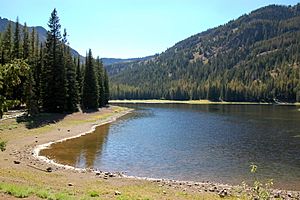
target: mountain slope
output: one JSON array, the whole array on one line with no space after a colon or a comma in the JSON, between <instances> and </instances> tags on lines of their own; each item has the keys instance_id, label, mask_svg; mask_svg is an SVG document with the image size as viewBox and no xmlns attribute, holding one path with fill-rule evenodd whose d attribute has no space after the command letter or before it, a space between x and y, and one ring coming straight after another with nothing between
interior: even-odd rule
<instances>
[{"instance_id":1,"label":"mountain slope","mask_svg":"<svg viewBox=\"0 0 300 200\"><path fill-rule=\"evenodd\" d=\"M36 26L32 27L28 27L29 32L31 33L33 29L34 28L37 33L39 37L39 41L44 43L46 41L47 37L47 30L41 26ZM15 26L15 22L9 20L5 18L1 18L0 16L0 33L3 33L6 29L6 28L9 23L12 23L12 27L14 31ZM83 60L83 57L75 50L71 48L71 52L72 56L77 57L79 56L82 57L81 59ZM23 26L21 23L20 25L20 30L24 29L23 28Z\"/></svg>"},{"instance_id":2,"label":"mountain slope","mask_svg":"<svg viewBox=\"0 0 300 200\"><path fill-rule=\"evenodd\" d=\"M271 5L254 11L226 24L195 35L179 42L161 54L151 59L144 61L126 63L120 73L114 73L111 79L111 90L113 99L149 99L153 98L160 99L202 99L236 101L280 101L291 102L300 101L300 4L293 6L283 6Z\"/></svg>"},{"instance_id":3,"label":"mountain slope","mask_svg":"<svg viewBox=\"0 0 300 200\"><path fill-rule=\"evenodd\" d=\"M132 58L123 59L119 58L101 58L102 62L104 66L108 66L121 63L133 62L138 61L143 61L151 58L154 56L146 56L148 57Z\"/></svg>"}]
</instances>

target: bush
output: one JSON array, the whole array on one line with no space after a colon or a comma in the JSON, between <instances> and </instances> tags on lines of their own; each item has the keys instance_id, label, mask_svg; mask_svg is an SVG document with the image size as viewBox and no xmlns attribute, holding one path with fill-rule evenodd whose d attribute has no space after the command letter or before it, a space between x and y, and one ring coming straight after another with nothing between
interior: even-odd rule
<instances>
[{"instance_id":1,"label":"bush","mask_svg":"<svg viewBox=\"0 0 300 200\"><path fill-rule=\"evenodd\" d=\"M256 177L257 169L258 169L257 165L253 164L251 164L250 167L250 171L253 175L254 179L253 185L251 187L251 191L250 193L251 199L267 200L271 198L271 188L273 184L273 180L271 179L264 183L257 179L259 178Z\"/></svg>"},{"instance_id":2,"label":"bush","mask_svg":"<svg viewBox=\"0 0 300 200\"><path fill-rule=\"evenodd\" d=\"M6 150L6 143L8 142L4 141L0 141L0 149L2 152Z\"/></svg>"}]
</instances>

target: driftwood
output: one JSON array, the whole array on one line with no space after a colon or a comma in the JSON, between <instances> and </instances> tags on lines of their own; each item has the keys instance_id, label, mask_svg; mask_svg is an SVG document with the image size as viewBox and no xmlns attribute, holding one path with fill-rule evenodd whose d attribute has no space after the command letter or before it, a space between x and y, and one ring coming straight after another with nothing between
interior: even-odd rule
<instances>
[{"instance_id":1,"label":"driftwood","mask_svg":"<svg viewBox=\"0 0 300 200\"><path fill-rule=\"evenodd\" d=\"M32 168L38 170L45 172L52 172L52 168L48 167L50 168L44 169L38 168L38 167L27 164L27 166Z\"/></svg>"}]
</instances>

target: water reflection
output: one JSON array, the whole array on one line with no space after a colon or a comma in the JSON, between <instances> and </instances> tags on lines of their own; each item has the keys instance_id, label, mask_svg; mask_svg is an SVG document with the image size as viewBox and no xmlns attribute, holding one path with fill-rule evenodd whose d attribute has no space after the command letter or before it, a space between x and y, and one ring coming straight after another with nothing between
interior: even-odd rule
<instances>
[{"instance_id":1,"label":"water reflection","mask_svg":"<svg viewBox=\"0 0 300 200\"><path fill-rule=\"evenodd\" d=\"M56 161L56 162L68 165L73 166L84 168L93 168L96 160L100 160L102 152L105 147L107 139L109 132L110 124L104 124L106 125L96 127L96 129L93 133L82 136L82 137L69 140L51 145L51 149L45 149L41 151L41 155L47 155L47 157Z\"/></svg>"}]
</instances>

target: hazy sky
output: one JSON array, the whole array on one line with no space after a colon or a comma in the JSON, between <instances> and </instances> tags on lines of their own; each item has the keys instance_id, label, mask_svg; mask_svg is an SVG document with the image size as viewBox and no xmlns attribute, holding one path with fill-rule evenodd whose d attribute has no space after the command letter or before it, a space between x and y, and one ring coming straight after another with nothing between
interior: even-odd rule
<instances>
[{"instance_id":1,"label":"hazy sky","mask_svg":"<svg viewBox=\"0 0 300 200\"><path fill-rule=\"evenodd\" d=\"M106 0L87 0L83 1L75 0L0 0L0 17L15 20L18 15L21 23L27 22L27 26L35 26L39 25L48 29L47 24L52 10L56 8L61 21L62 28L66 28L69 36L68 39L72 48L78 50L80 54L84 55L88 48L92 49L94 56L120 58L141 57L161 52L172 46L177 42L186 38L192 35L225 23L253 10L266 5L273 4L295 5L300 0L209 0Z\"/></svg>"}]
</instances>

